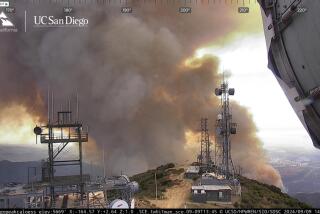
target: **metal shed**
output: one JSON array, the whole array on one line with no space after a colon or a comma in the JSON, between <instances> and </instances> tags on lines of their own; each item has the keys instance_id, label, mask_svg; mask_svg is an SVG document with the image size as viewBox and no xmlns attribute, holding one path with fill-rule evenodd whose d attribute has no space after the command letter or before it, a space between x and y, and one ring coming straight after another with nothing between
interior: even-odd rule
<instances>
[{"instance_id":1,"label":"metal shed","mask_svg":"<svg viewBox=\"0 0 320 214\"><path fill-rule=\"evenodd\" d=\"M210 202L231 202L231 190L230 186L226 185L200 185L196 186L192 186L192 200L195 202L203 203Z\"/></svg>"}]
</instances>

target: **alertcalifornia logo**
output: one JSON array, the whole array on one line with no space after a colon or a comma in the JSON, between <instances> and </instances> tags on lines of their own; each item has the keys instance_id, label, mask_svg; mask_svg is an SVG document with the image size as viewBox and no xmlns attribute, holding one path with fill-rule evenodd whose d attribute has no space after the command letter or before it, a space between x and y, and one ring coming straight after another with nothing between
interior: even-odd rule
<instances>
[{"instance_id":1,"label":"alertcalifornia logo","mask_svg":"<svg viewBox=\"0 0 320 214\"><path fill-rule=\"evenodd\" d=\"M81 18L70 16L66 16L62 18L57 18L54 16L34 16L34 26L37 27L87 27L89 23L89 20L86 18Z\"/></svg>"},{"instance_id":2,"label":"alertcalifornia logo","mask_svg":"<svg viewBox=\"0 0 320 214\"><path fill-rule=\"evenodd\" d=\"M13 23L3 11L0 14L0 32L16 32L18 31L14 24Z\"/></svg>"}]
</instances>

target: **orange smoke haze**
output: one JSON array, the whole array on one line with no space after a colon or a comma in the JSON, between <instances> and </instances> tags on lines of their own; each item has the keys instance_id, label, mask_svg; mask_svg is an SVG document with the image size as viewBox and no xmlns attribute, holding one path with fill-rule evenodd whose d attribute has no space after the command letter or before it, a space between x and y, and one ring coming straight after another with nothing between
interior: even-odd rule
<instances>
[{"instance_id":1,"label":"orange smoke haze","mask_svg":"<svg viewBox=\"0 0 320 214\"><path fill-rule=\"evenodd\" d=\"M77 7L74 15L85 16L91 21L87 29L74 30L58 28L32 29L26 34L3 35L3 40L0 44L0 62L3 66L2 76L0 80L1 112L6 108L17 108L7 104L16 101L23 107L21 118L36 112L43 116L46 109L42 102L37 102L40 92L44 98L48 85L54 88L57 100L67 97L76 92L80 95L80 119L90 126L91 142L84 147L88 156L98 163L102 148L106 150L106 162L111 173L117 173L124 169L126 174L133 174L164 163L185 161L187 157L195 157L195 152L186 141L186 133L196 133L198 129L198 122L201 117L207 117L213 123L219 108L219 99L214 96L214 89L220 85L221 76L218 72L219 59L208 55L201 58L192 58L196 49L209 43L218 43L237 29L244 34L248 25L239 28L238 16L234 14L234 7L221 4L219 10L215 10L211 7L200 7L193 10L192 14L184 15L176 13L178 6L172 7L137 7L134 14L119 14L117 8ZM239 134L233 138L233 155L236 162L246 168L248 176L279 186L281 182L280 176L266 161L261 144L255 133L256 129L251 117L243 107L235 103L232 108L235 122L239 122ZM62 8L44 4L43 8L36 8L44 13L60 14ZM32 129L41 118L33 117L26 119L26 125L33 121L33 126L27 126L33 136ZM24 123L19 123L20 117L9 118L17 121L17 129L25 127ZM0 127L13 127L7 125L4 119ZM17 9L26 10L22 2ZM3 128L1 133L5 136L7 128ZM34 13L34 8L29 8L28 13ZM212 123L209 130L214 130ZM25 131L25 136L30 136Z\"/></svg>"},{"instance_id":2,"label":"orange smoke haze","mask_svg":"<svg viewBox=\"0 0 320 214\"><path fill-rule=\"evenodd\" d=\"M29 144L34 143L35 137L32 131L35 125L35 124L39 124L40 118L39 116L35 116L31 114L25 106L16 104L11 105L0 109L0 144Z\"/></svg>"},{"instance_id":3,"label":"orange smoke haze","mask_svg":"<svg viewBox=\"0 0 320 214\"><path fill-rule=\"evenodd\" d=\"M243 107L236 102L231 102L231 109L234 122L238 123L238 130L236 135L232 136L232 143L231 150L234 163L237 166L241 166L243 175L266 183L275 185L282 188L283 186L281 178L278 172L268 163L267 158L264 152L262 142L257 136L257 129L253 121L252 116L245 107ZM194 129L190 129L185 132L186 144L185 148L186 148L192 152L193 161L196 161L196 156L199 151L200 146L199 141L199 120L201 114L209 119L209 129L211 137L211 142L214 143L215 136L215 120L219 110L219 97L215 97L213 94L214 89L212 84L208 83L207 87L210 87L210 91L202 101L199 96L191 97L189 98L196 103L191 104L185 103L181 103L182 106L187 104L189 109L193 105L195 109L190 109L193 115L195 113L199 115L199 117L192 120L190 126ZM215 87L220 85L216 82L221 82L221 76L218 75L217 70L214 63L214 59L209 56L203 56L205 57L195 59L189 58L186 64L185 62L187 71L183 71L193 73L197 71L203 73L208 72L208 76L201 74L205 77L215 83ZM206 88L202 81L196 88ZM215 147L212 144L212 149ZM188 94L189 97L192 93ZM200 94L202 92L196 92Z\"/></svg>"}]
</instances>

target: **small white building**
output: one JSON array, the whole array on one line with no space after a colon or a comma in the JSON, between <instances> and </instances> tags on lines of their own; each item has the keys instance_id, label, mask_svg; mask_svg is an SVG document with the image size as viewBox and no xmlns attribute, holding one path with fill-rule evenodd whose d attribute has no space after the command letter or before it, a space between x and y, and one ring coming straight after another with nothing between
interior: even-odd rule
<instances>
[{"instance_id":1,"label":"small white building","mask_svg":"<svg viewBox=\"0 0 320 214\"><path fill-rule=\"evenodd\" d=\"M193 201L199 203L213 202L216 203L231 203L232 199L232 196L241 195L241 186L240 182L236 179L232 180L226 179L222 176L214 173L204 173L195 183L191 188L192 198Z\"/></svg>"},{"instance_id":2,"label":"small white building","mask_svg":"<svg viewBox=\"0 0 320 214\"><path fill-rule=\"evenodd\" d=\"M231 203L231 190L230 186L226 185L194 185L196 186L192 186L192 200L199 203L214 202L218 203L220 202L227 203Z\"/></svg>"},{"instance_id":3,"label":"small white building","mask_svg":"<svg viewBox=\"0 0 320 214\"><path fill-rule=\"evenodd\" d=\"M191 179L195 177L199 176L200 168L199 166L189 166L186 171L185 173L185 177Z\"/></svg>"}]
</instances>

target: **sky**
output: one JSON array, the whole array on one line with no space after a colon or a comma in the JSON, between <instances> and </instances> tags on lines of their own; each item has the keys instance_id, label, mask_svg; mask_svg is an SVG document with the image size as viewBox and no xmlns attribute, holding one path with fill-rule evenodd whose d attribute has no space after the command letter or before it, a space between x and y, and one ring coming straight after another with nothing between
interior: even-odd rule
<instances>
[{"instance_id":1,"label":"sky","mask_svg":"<svg viewBox=\"0 0 320 214\"><path fill-rule=\"evenodd\" d=\"M220 65L220 71L224 70L232 75L228 78L229 86L236 88L236 94L232 99L247 107L250 111L258 128L258 136L263 140L265 150L277 147L281 147L285 149L299 148L305 150L316 150L313 146L310 137L293 110L280 86L271 71L267 67L267 53L264 35L261 27L261 31L251 35L243 37L239 36L236 40L222 47L211 46L199 49L196 53L196 56L200 57L206 54L211 54L219 57L221 62Z\"/></svg>"},{"instance_id":2,"label":"sky","mask_svg":"<svg viewBox=\"0 0 320 214\"><path fill-rule=\"evenodd\" d=\"M279 147L290 150L294 148L309 151L315 151L310 138L292 108L273 74L267 67L267 53L260 12L258 5L255 3L250 6L250 14L246 15L239 15L239 22L246 20L239 28L250 29L250 33L244 34L237 34L231 35L232 39L222 38L226 42L218 42L215 44L210 44L198 49L194 55L200 57L206 54L210 54L219 57L220 61L220 71L226 70L232 74L228 80L230 87L236 88L236 94L232 99L247 107L252 114L258 130L258 135L261 139L266 150ZM9 142L9 138L14 142L22 142L29 138L33 142L28 142L38 149L40 145L34 145L35 137L31 131L34 126L33 118L25 118L18 123L19 127L14 126L18 124L10 124L10 121L0 120L0 142ZM27 110L20 106L18 109L4 109L0 117L10 114L11 111L19 112L24 116ZM9 135L8 129L15 130L15 136ZM9 154L1 159L9 159L13 153L5 151ZM31 155L27 155L33 159L40 159L40 156L35 157ZM46 148L42 146L43 153L41 153L46 155ZM26 152L21 147L21 154Z\"/></svg>"}]
</instances>

